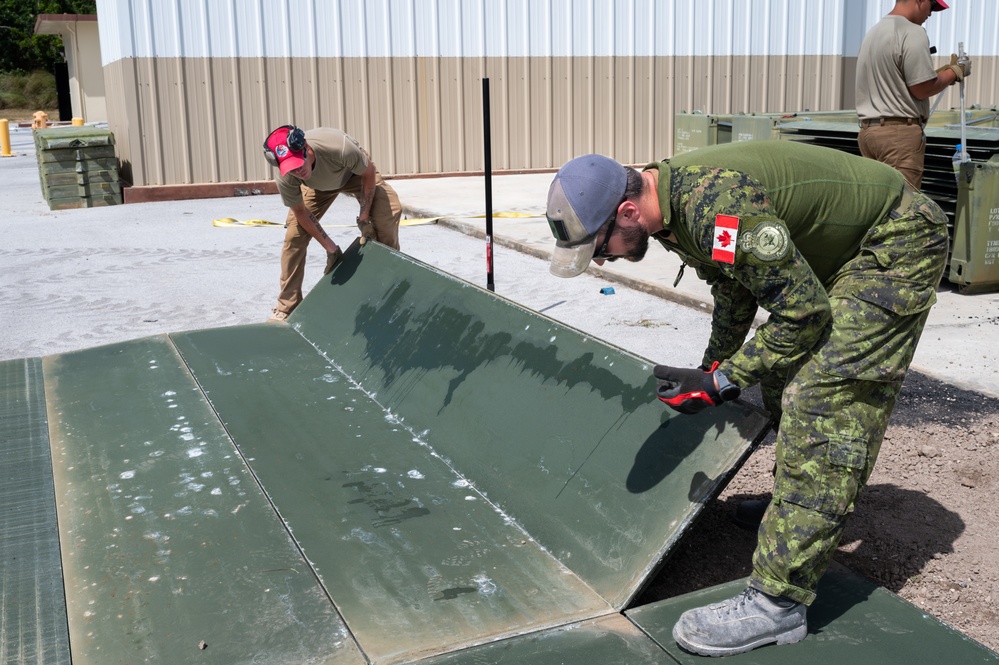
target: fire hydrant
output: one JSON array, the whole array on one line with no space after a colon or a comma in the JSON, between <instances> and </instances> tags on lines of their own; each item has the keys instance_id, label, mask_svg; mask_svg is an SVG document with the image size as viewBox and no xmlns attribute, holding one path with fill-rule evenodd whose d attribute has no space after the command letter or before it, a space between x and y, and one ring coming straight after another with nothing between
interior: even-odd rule
<instances>
[{"instance_id":1,"label":"fire hydrant","mask_svg":"<svg viewBox=\"0 0 999 665\"><path fill-rule=\"evenodd\" d=\"M43 111L35 111L33 115L32 129L40 129L48 127L48 114Z\"/></svg>"}]
</instances>

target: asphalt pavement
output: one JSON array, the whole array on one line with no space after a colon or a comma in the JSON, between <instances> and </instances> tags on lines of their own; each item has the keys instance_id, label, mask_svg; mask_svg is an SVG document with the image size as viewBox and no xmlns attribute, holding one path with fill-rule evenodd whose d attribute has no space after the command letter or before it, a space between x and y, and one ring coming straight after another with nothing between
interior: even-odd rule
<instances>
[{"instance_id":1,"label":"asphalt pavement","mask_svg":"<svg viewBox=\"0 0 999 665\"><path fill-rule=\"evenodd\" d=\"M58 353L166 332L247 324L268 318L276 296L285 209L276 195L147 203L51 211L43 199L30 129L11 129L12 157L0 158L1 273L0 360ZM493 277L495 294L551 317L651 361L679 365L698 365L709 329L710 293L691 270L674 286L680 261L654 244L644 262L595 265L578 278L563 280L548 274L546 259L553 242L542 212L552 173L496 175L491 179L493 210ZM482 176L392 179L407 217L399 234L403 253L479 287L486 287L485 180ZM999 294L961 295L945 281L916 353L913 369L959 387L999 397L999 380L992 371L999 353ZM356 235L356 202L341 196L322 221L330 234L339 244L349 244ZM325 257L317 243L311 244L305 285L320 280ZM223 219L272 222L255 226L216 226L213 221Z\"/></svg>"}]
</instances>

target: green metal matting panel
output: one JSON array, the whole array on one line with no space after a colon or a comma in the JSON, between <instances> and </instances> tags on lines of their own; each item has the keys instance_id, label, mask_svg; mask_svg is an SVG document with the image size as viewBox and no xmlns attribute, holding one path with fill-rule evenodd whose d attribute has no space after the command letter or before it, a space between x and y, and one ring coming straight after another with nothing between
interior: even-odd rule
<instances>
[{"instance_id":1,"label":"green metal matting panel","mask_svg":"<svg viewBox=\"0 0 999 665\"><path fill-rule=\"evenodd\" d=\"M675 661L637 627L619 613L512 639L500 641L422 661L421 665L657 665L675 665Z\"/></svg>"},{"instance_id":2,"label":"green metal matting panel","mask_svg":"<svg viewBox=\"0 0 999 665\"><path fill-rule=\"evenodd\" d=\"M541 545L616 609L622 609L635 595L706 500L718 492L767 426L767 418L742 402L695 418L677 416L650 397L655 390L651 364L496 296L488 295L404 256L379 249L360 253L332 275L330 288L321 290L295 311L290 324L340 368L344 375L414 433L425 433L428 444L472 482L500 510L516 519ZM363 274L364 289L350 287Z\"/></svg>"},{"instance_id":3,"label":"green metal matting panel","mask_svg":"<svg viewBox=\"0 0 999 665\"><path fill-rule=\"evenodd\" d=\"M541 547L515 519L477 490L476 483L435 453L432 433L415 431L320 356L310 344L288 326L263 324L239 329L204 331L175 337L177 345L240 450L298 542L367 655L377 662L408 660L487 639L560 624L611 611L606 603Z\"/></svg>"},{"instance_id":4,"label":"green metal matting panel","mask_svg":"<svg viewBox=\"0 0 999 665\"><path fill-rule=\"evenodd\" d=\"M41 359L32 359L0 361L0 663L42 663L58 665L71 663L60 559L52 470L43 384Z\"/></svg>"},{"instance_id":5,"label":"green metal matting panel","mask_svg":"<svg viewBox=\"0 0 999 665\"><path fill-rule=\"evenodd\" d=\"M48 533L26 555L25 580L50 584L42 600L29 600L4 577L3 663L22 665L40 660L24 643L45 644L44 662L102 663L453 664L583 665L676 663L673 646L657 642L621 613L666 560L674 544L763 436L770 420L754 407L737 401L692 417L674 415L654 400L650 363L372 242L351 247L335 270L320 282L288 322L176 333L38 359L0 363L3 477L24 480L34 504L17 503L7 482L0 490L6 512L0 524L0 553L27 519ZM954 641L954 633L941 629L924 633L923 639ZM894 626L891 607L877 620ZM34 446L25 465L23 442Z\"/></svg>"},{"instance_id":6,"label":"green metal matting panel","mask_svg":"<svg viewBox=\"0 0 999 665\"><path fill-rule=\"evenodd\" d=\"M808 610L808 637L793 645L763 647L754 651L724 658L725 663L735 665L840 665L844 663L871 664L959 663L963 665L999 663L999 655L960 634L902 599L842 567L832 567L820 583L815 603ZM672 639L672 627L683 611L730 598L744 589L747 582L742 580L630 610L626 615L647 633L680 665L692 665L706 662L706 658L684 652Z\"/></svg>"},{"instance_id":7,"label":"green metal matting panel","mask_svg":"<svg viewBox=\"0 0 999 665\"><path fill-rule=\"evenodd\" d=\"M182 663L365 663L341 619L284 526L166 337L158 337L44 358L46 398L51 414L50 425L73 664L78 665L139 662Z\"/></svg>"}]
</instances>

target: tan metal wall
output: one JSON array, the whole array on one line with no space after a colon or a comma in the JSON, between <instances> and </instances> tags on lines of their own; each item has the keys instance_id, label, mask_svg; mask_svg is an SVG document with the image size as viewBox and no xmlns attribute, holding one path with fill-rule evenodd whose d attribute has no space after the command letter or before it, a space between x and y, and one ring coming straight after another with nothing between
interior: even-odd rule
<instances>
[{"instance_id":1,"label":"tan metal wall","mask_svg":"<svg viewBox=\"0 0 999 665\"><path fill-rule=\"evenodd\" d=\"M751 57L591 57L571 58L125 58L106 65L109 123L118 140L123 175L136 185L152 185L260 181L274 176L262 157L261 143L271 127L286 123L343 128L364 144L384 175L474 172L483 170L482 77L489 77L491 103L492 167L495 171L555 169L572 156L589 152L604 153L631 164L671 155L674 113L697 110L709 113L772 112L850 108L853 82L843 58L837 56Z\"/></svg>"}]
</instances>

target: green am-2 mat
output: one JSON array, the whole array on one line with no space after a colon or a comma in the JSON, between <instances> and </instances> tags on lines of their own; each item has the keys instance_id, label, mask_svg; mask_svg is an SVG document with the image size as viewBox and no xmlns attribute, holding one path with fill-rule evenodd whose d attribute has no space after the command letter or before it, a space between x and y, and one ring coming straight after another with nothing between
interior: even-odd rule
<instances>
[{"instance_id":1,"label":"green am-2 mat","mask_svg":"<svg viewBox=\"0 0 999 665\"><path fill-rule=\"evenodd\" d=\"M412 431L325 361L307 341L285 325L262 324L238 329L204 331L174 336L174 340L229 432L315 569L366 654L375 662L407 661L492 638L565 623L611 611L609 606L540 546L516 521L476 490L474 483L433 452L432 436Z\"/></svg>"},{"instance_id":2,"label":"green am-2 mat","mask_svg":"<svg viewBox=\"0 0 999 665\"><path fill-rule=\"evenodd\" d=\"M426 442L611 606L622 610L644 584L706 500L718 492L768 426L768 418L745 403L731 403L693 418L673 413L656 400L652 364L566 326L427 267L406 256L374 245L350 254L292 315L290 324L388 412L415 432L426 432Z\"/></svg>"},{"instance_id":3,"label":"green am-2 mat","mask_svg":"<svg viewBox=\"0 0 999 665\"><path fill-rule=\"evenodd\" d=\"M264 663L537 665L677 662L657 620L640 629L622 612L663 563L681 534L765 434L769 418L741 401L690 417L675 415L655 400L650 363L372 242L353 246L287 322L171 334L43 358L44 395L30 398L33 427L47 420L62 559L35 565L65 578L65 606L51 609L68 624L73 663ZM913 639L952 641L956 635L938 626ZM9 401L0 403L4 427L24 417ZM889 604L877 620L887 627L899 620ZM7 654L19 637L0 635ZM23 380L14 393L31 393ZM36 662L16 655L10 663Z\"/></svg>"},{"instance_id":4,"label":"green am-2 mat","mask_svg":"<svg viewBox=\"0 0 999 665\"><path fill-rule=\"evenodd\" d=\"M45 358L44 367L60 531L73 665L148 662L171 663L330 663L352 665L365 662L329 600L167 338L162 336Z\"/></svg>"},{"instance_id":5,"label":"green am-2 mat","mask_svg":"<svg viewBox=\"0 0 999 665\"><path fill-rule=\"evenodd\" d=\"M59 665L70 663L70 650L60 556L41 358L0 361L0 663L41 663Z\"/></svg>"},{"instance_id":6,"label":"green am-2 mat","mask_svg":"<svg viewBox=\"0 0 999 665\"><path fill-rule=\"evenodd\" d=\"M612 614L603 617L515 638L503 640L421 661L421 665L671 665L676 663L637 627L620 614Z\"/></svg>"}]
</instances>

